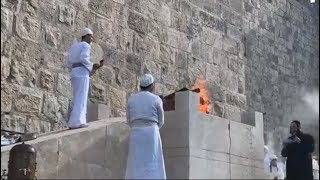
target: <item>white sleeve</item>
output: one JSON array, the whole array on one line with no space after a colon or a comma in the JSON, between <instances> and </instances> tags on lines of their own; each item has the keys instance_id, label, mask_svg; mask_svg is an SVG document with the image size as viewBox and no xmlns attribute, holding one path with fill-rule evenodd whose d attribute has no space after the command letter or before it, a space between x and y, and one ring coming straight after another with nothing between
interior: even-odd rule
<instances>
[{"instance_id":1,"label":"white sleeve","mask_svg":"<svg viewBox=\"0 0 320 180\"><path fill-rule=\"evenodd\" d=\"M130 113L129 110L130 112L129 105L129 99L128 99L126 107L126 117L127 123L130 123Z\"/></svg>"},{"instance_id":2,"label":"white sleeve","mask_svg":"<svg viewBox=\"0 0 320 180\"><path fill-rule=\"evenodd\" d=\"M157 105L158 121L158 125L160 129L164 124L164 114L163 103L161 99L159 98L157 101Z\"/></svg>"},{"instance_id":3,"label":"white sleeve","mask_svg":"<svg viewBox=\"0 0 320 180\"><path fill-rule=\"evenodd\" d=\"M91 60L90 57L90 52L91 48L89 44L86 44L81 47L80 56L80 63L81 63L91 72L93 67L93 63L89 60Z\"/></svg>"}]
</instances>

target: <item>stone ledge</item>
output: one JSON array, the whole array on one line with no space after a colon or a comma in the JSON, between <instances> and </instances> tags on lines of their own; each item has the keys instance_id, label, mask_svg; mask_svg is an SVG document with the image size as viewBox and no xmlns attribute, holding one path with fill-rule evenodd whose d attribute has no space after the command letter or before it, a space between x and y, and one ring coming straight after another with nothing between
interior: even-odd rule
<instances>
[{"instance_id":1,"label":"stone ledge","mask_svg":"<svg viewBox=\"0 0 320 180\"><path fill-rule=\"evenodd\" d=\"M37 177L42 179L45 178L61 178L66 179L70 178L93 179L103 179L110 178L115 179L124 178L125 168L127 155L129 134L130 130L129 126L125 122L125 118L111 118L89 123L89 127L80 129L70 130L64 130L45 134L34 140L26 142L28 144L34 146L37 151ZM1 159L2 167L8 168L9 152L13 146L18 145L16 144L8 146L1 147Z\"/></svg>"}]
</instances>

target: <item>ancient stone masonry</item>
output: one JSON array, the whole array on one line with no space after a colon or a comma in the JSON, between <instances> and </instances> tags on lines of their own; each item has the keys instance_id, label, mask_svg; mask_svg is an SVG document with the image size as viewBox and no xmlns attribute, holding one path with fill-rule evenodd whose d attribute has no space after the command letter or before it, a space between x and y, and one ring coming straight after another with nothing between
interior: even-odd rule
<instances>
[{"instance_id":1,"label":"ancient stone masonry","mask_svg":"<svg viewBox=\"0 0 320 180\"><path fill-rule=\"evenodd\" d=\"M209 94L213 104L211 113L232 120L238 120L242 111L253 110L266 113L264 120L265 130L272 132L277 127L287 126L284 115L291 112L294 103L291 97L295 97L302 86L311 89L319 87L319 28L318 5L299 0L98 0L1 0L1 127L10 130L46 132L59 129L65 126L70 108L71 87L67 69L65 65L66 53L69 47L79 35L79 31L86 26L92 28L95 33L95 41L102 47L107 63L93 78L93 90L92 101L110 105L113 116L123 116L127 96L138 89L138 76L145 72L151 72L156 78L157 93L166 95L184 87L191 87L197 78L207 79Z\"/></svg>"}]
</instances>

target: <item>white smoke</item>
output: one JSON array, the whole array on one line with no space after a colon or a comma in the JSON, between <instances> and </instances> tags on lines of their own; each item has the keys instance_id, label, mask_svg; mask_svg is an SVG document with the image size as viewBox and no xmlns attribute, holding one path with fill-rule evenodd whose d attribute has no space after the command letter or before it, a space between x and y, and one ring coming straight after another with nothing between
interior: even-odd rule
<instances>
[{"instance_id":1,"label":"white smoke","mask_svg":"<svg viewBox=\"0 0 320 180\"><path fill-rule=\"evenodd\" d=\"M318 116L319 114L319 91L315 90L313 92L307 93L306 94L303 98L304 102L306 103L309 108L311 108L312 112L316 115Z\"/></svg>"},{"instance_id":2,"label":"white smoke","mask_svg":"<svg viewBox=\"0 0 320 180\"><path fill-rule=\"evenodd\" d=\"M301 123L303 133L304 132L313 135L316 141L316 147L318 147L319 141L319 133L318 135L319 127L319 90L308 91L303 88L295 97L291 97L291 104L290 102L291 107L290 111L284 115L283 123L282 123L284 127L276 127L272 132L268 132L265 137L266 143L268 147L270 152L279 155L282 147L282 143L284 139L286 139L289 135L289 126L292 120L299 120ZM316 149L317 154L319 149Z\"/></svg>"}]
</instances>

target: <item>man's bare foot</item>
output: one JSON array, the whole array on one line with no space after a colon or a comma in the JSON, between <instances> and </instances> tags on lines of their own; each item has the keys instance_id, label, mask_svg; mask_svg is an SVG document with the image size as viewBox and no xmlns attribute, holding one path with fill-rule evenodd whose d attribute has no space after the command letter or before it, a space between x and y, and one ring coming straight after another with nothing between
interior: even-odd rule
<instances>
[{"instance_id":1,"label":"man's bare foot","mask_svg":"<svg viewBox=\"0 0 320 180\"><path fill-rule=\"evenodd\" d=\"M69 127L69 129L74 129L85 128L89 126L86 124L81 124L80 126L76 127Z\"/></svg>"}]
</instances>

